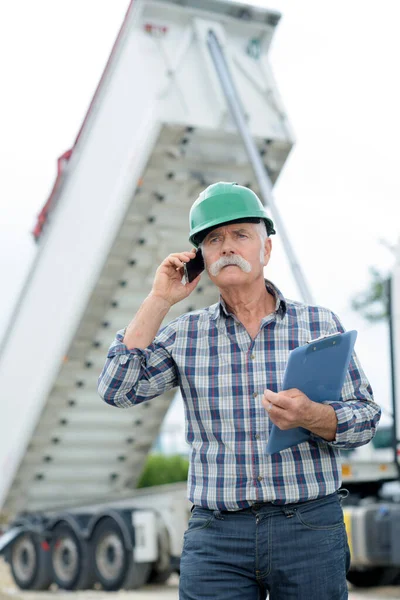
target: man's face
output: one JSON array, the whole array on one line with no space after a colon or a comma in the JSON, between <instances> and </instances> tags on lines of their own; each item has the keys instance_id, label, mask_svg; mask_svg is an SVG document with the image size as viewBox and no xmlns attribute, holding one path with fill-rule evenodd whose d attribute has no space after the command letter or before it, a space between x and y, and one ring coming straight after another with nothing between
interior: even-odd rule
<instances>
[{"instance_id":1,"label":"man's face","mask_svg":"<svg viewBox=\"0 0 400 600\"><path fill-rule=\"evenodd\" d=\"M240 223L236 224L228 224L215 229L207 235L203 242L202 249L207 270L211 280L220 288L250 283L263 274L263 267L268 263L271 250L271 241L268 237L263 245L260 236L259 225L251 223Z\"/></svg>"}]
</instances>

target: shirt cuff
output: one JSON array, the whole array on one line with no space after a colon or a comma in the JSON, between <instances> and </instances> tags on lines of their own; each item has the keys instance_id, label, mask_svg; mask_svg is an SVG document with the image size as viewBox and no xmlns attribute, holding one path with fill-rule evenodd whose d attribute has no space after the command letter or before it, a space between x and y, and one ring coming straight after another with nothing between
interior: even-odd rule
<instances>
[{"instance_id":1,"label":"shirt cuff","mask_svg":"<svg viewBox=\"0 0 400 600\"><path fill-rule=\"evenodd\" d=\"M319 442L323 442L330 445L342 447L346 446L354 430L355 423L356 419L352 409L343 402L332 401L334 402L324 402L324 404L332 406L335 411L337 419L337 426L335 438L333 441L329 441L315 434L311 433L311 438Z\"/></svg>"},{"instance_id":2,"label":"shirt cuff","mask_svg":"<svg viewBox=\"0 0 400 600\"><path fill-rule=\"evenodd\" d=\"M124 336L126 331L126 327L125 329L118 331L114 341L110 347L107 356L109 358L113 358L119 355L121 364L125 364L132 358L136 356L143 358L145 357L145 352L141 349L136 348L132 349L128 349L128 348L123 342Z\"/></svg>"}]
</instances>

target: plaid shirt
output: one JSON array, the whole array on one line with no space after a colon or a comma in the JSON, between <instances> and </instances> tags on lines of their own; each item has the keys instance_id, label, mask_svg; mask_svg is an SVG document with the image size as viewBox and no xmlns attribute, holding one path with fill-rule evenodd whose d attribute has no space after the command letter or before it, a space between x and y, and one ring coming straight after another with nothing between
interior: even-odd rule
<instances>
[{"instance_id":1,"label":"plaid shirt","mask_svg":"<svg viewBox=\"0 0 400 600\"><path fill-rule=\"evenodd\" d=\"M152 344L145 349L128 349L122 342L125 330L119 332L109 350L107 359L99 380L99 393L106 402L117 407L126 408L151 399L177 386L181 389L186 415L186 438L190 448L190 465L188 479L188 498L193 503L210 509L237 510L261 501L283 504L315 499L337 491L341 483L340 449L360 446L371 440L380 417L380 407L373 402L372 391L355 354L352 358L340 401L329 402L336 412L338 423L335 441L328 442L313 434L307 442L272 455L266 455L266 446L272 423L261 402L263 392L266 388L276 392L281 389L286 364L291 350L321 335L344 331L336 315L328 309L287 300L271 282L266 281L267 290L276 298L276 311L262 319L259 333L253 341L238 319L227 311L223 300L207 308L182 315L160 330Z\"/></svg>"}]
</instances>

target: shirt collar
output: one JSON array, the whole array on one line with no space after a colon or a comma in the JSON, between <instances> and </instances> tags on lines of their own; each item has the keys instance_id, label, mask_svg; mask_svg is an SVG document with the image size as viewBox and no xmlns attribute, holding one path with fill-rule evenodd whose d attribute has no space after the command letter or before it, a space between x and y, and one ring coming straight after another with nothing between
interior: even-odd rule
<instances>
[{"instance_id":1,"label":"shirt collar","mask_svg":"<svg viewBox=\"0 0 400 600\"><path fill-rule=\"evenodd\" d=\"M286 305L286 301L283 295L279 289L269 280L265 279L265 285L268 292L273 295L276 301L275 308L275 313L283 319L285 316L287 308ZM221 295L219 301L215 306L215 308L210 317L216 320L220 316L231 316Z\"/></svg>"}]
</instances>

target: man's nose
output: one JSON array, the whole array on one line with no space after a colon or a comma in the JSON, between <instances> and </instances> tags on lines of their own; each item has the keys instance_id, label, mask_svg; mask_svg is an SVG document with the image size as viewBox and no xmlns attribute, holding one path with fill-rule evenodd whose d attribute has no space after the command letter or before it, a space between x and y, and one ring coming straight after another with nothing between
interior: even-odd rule
<instances>
[{"instance_id":1,"label":"man's nose","mask_svg":"<svg viewBox=\"0 0 400 600\"><path fill-rule=\"evenodd\" d=\"M221 249L221 254L224 255L235 254L231 240L230 240L226 238L225 239L222 244Z\"/></svg>"},{"instance_id":2,"label":"man's nose","mask_svg":"<svg viewBox=\"0 0 400 600\"><path fill-rule=\"evenodd\" d=\"M221 249L221 254L224 256L232 254L235 254L235 252L231 247L227 246L224 245Z\"/></svg>"}]
</instances>

